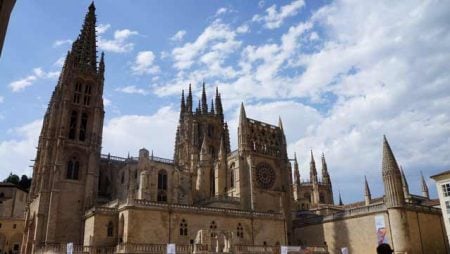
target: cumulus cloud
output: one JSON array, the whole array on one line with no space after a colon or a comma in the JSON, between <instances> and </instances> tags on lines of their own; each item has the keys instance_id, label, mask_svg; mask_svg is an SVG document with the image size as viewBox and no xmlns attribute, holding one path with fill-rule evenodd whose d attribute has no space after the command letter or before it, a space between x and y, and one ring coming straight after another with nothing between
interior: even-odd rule
<instances>
[{"instance_id":1,"label":"cumulus cloud","mask_svg":"<svg viewBox=\"0 0 450 254\"><path fill-rule=\"evenodd\" d=\"M145 89L139 88L134 85L129 85L131 86L119 87L121 88L116 88L115 91L130 94L137 94L146 95L149 93Z\"/></svg>"},{"instance_id":2,"label":"cumulus cloud","mask_svg":"<svg viewBox=\"0 0 450 254\"><path fill-rule=\"evenodd\" d=\"M134 64L131 67L132 70L134 74L138 75L149 74L155 74L159 72L160 70L159 66L158 66L154 64L155 56L153 52L151 51L142 51L137 54Z\"/></svg>"},{"instance_id":3,"label":"cumulus cloud","mask_svg":"<svg viewBox=\"0 0 450 254\"><path fill-rule=\"evenodd\" d=\"M97 44L100 49L106 51L117 53L122 53L131 51L134 47L134 43L130 42L129 39L131 37L139 34L138 32L129 29L115 30L112 39L104 39L104 35L107 31L111 27L110 24L102 24L97 27L98 40Z\"/></svg>"},{"instance_id":4,"label":"cumulus cloud","mask_svg":"<svg viewBox=\"0 0 450 254\"><path fill-rule=\"evenodd\" d=\"M186 33L186 31L184 30L180 30L176 32L170 39L172 41L177 41L175 42L182 41Z\"/></svg>"},{"instance_id":5,"label":"cumulus cloud","mask_svg":"<svg viewBox=\"0 0 450 254\"><path fill-rule=\"evenodd\" d=\"M219 8L216 12L215 16L219 16L228 12L228 9L224 7L220 7L222 8Z\"/></svg>"},{"instance_id":6,"label":"cumulus cloud","mask_svg":"<svg viewBox=\"0 0 450 254\"><path fill-rule=\"evenodd\" d=\"M8 85L12 92L19 92L24 90L28 87L32 86L34 82L35 82L40 79L53 79L59 76L59 71L51 72L46 72L41 69L43 68L34 68L32 74L31 74L26 77L12 82Z\"/></svg>"},{"instance_id":7,"label":"cumulus cloud","mask_svg":"<svg viewBox=\"0 0 450 254\"><path fill-rule=\"evenodd\" d=\"M175 62L174 67L180 70L188 69L193 65L196 58L203 55L201 53L208 53L211 55L204 57L202 62L206 64L213 64L212 60L219 60L240 46L240 42L235 39L236 33L227 25L220 22L220 20L215 20L211 25L207 27L197 39L193 42L186 43L181 47L174 48L172 52L172 56Z\"/></svg>"},{"instance_id":8,"label":"cumulus cloud","mask_svg":"<svg viewBox=\"0 0 450 254\"><path fill-rule=\"evenodd\" d=\"M22 126L9 130L8 132L11 138L0 141L0 159L2 162L1 179L5 178L10 172L20 175L24 174L31 175L32 170L29 166L33 164L31 160L35 158L36 152L35 148L37 145L40 131L42 124L42 120L36 120Z\"/></svg>"},{"instance_id":9,"label":"cumulus cloud","mask_svg":"<svg viewBox=\"0 0 450 254\"><path fill-rule=\"evenodd\" d=\"M254 15L252 19L254 21L263 22L265 28L272 29L279 28L283 23L286 18L296 15L298 12L305 4L304 0L295 0L289 4L281 7L277 10L277 6L275 4L265 10L266 14L261 16L262 15Z\"/></svg>"},{"instance_id":10,"label":"cumulus cloud","mask_svg":"<svg viewBox=\"0 0 450 254\"><path fill-rule=\"evenodd\" d=\"M110 119L104 126L103 135L103 148L102 153L110 153L119 156L126 156L129 151L131 155L137 155L140 148L144 147L150 150L154 150L154 155L160 157L169 158L173 158L173 145L175 141L175 135L179 112L174 111L171 107L167 106L161 108L152 115L126 115Z\"/></svg>"}]
</instances>

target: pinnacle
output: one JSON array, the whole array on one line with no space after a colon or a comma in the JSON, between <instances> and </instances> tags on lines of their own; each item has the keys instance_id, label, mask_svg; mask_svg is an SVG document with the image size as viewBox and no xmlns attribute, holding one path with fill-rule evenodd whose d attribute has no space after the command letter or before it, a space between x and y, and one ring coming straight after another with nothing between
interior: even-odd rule
<instances>
[{"instance_id":1,"label":"pinnacle","mask_svg":"<svg viewBox=\"0 0 450 254\"><path fill-rule=\"evenodd\" d=\"M383 172L392 171L397 171L400 169L399 168L394 155L388 142L386 136L384 136L383 147L382 169Z\"/></svg>"}]
</instances>

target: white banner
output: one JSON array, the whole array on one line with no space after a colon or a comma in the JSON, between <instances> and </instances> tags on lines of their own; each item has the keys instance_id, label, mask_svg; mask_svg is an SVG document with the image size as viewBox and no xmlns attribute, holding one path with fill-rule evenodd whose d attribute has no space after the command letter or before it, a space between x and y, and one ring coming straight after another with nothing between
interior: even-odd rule
<instances>
[{"instance_id":1,"label":"white banner","mask_svg":"<svg viewBox=\"0 0 450 254\"><path fill-rule=\"evenodd\" d=\"M168 244L167 245L167 254L176 254L176 245L172 243Z\"/></svg>"}]
</instances>

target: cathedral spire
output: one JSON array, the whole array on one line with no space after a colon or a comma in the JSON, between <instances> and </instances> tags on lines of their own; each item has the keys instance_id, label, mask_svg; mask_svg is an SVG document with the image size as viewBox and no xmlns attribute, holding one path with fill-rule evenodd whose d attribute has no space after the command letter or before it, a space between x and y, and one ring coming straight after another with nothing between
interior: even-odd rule
<instances>
[{"instance_id":1,"label":"cathedral spire","mask_svg":"<svg viewBox=\"0 0 450 254\"><path fill-rule=\"evenodd\" d=\"M402 184L403 192L405 196L405 198L408 198L409 194L409 187L404 171L402 166L400 166L401 180Z\"/></svg>"},{"instance_id":2,"label":"cathedral spire","mask_svg":"<svg viewBox=\"0 0 450 254\"><path fill-rule=\"evenodd\" d=\"M312 183L316 183L318 182L317 177L317 172L315 164L315 162L312 150L311 149L311 153L310 170L310 180Z\"/></svg>"},{"instance_id":3,"label":"cathedral spire","mask_svg":"<svg viewBox=\"0 0 450 254\"><path fill-rule=\"evenodd\" d=\"M387 208L404 206L405 201L404 194L402 186L402 176L395 158L393 153L387 140L384 135L383 142L383 147L382 170L383 180L385 191L385 201Z\"/></svg>"},{"instance_id":4,"label":"cathedral spire","mask_svg":"<svg viewBox=\"0 0 450 254\"><path fill-rule=\"evenodd\" d=\"M325 158L324 153L322 153L321 162L322 160L322 174L323 182L327 184L329 184L331 183L330 178L327 167L326 159Z\"/></svg>"},{"instance_id":5,"label":"cathedral spire","mask_svg":"<svg viewBox=\"0 0 450 254\"><path fill-rule=\"evenodd\" d=\"M280 131L284 132L283 125L281 118L281 116L279 116L278 125L278 127L282 130Z\"/></svg>"},{"instance_id":6,"label":"cathedral spire","mask_svg":"<svg viewBox=\"0 0 450 254\"><path fill-rule=\"evenodd\" d=\"M192 103L193 105L192 99L192 95L191 84L189 84L188 97L187 95L186 104L186 110L188 113L192 113Z\"/></svg>"},{"instance_id":7,"label":"cathedral spire","mask_svg":"<svg viewBox=\"0 0 450 254\"><path fill-rule=\"evenodd\" d=\"M243 102L241 103L240 112L239 121L239 125L244 125L242 124L246 123L246 119L247 119L245 110Z\"/></svg>"},{"instance_id":8,"label":"cathedral spire","mask_svg":"<svg viewBox=\"0 0 450 254\"><path fill-rule=\"evenodd\" d=\"M203 114L207 114L208 112L207 98L205 88L205 84L203 81L202 90L201 107L201 113Z\"/></svg>"},{"instance_id":9,"label":"cathedral spire","mask_svg":"<svg viewBox=\"0 0 450 254\"><path fill-rule=\"evenodd\" d=\"M344 205L342 199L340 191L339 192L339 206L343 206Z\"/></svg>"},{"instance_id":10,"label":"cathedral spire","mask_svg":"<svg viewBox=\"0 0 450 254\"><path fill-rule=\"evenodd\" d=\"M220 115L222 119L223 122L223 110L222 106L221 97L218 90L218 87L216 87L216 91L215 104L215 110L216 114Z\"/></svg>"},{"instance_id":11,"label":"cathedral spire","mask_svg":"<svg viewBox=\"0 0 450 254\"><path fill-rule=\"evenodd\" d=\"M299 167L297 159L296 153L294 153L294 180L295 184L300 185L300 176Z\"/></svg>"},{"instance_id":12,"label":"cathedral spire","mask_svg":"<svg viewBox=\"0 0 450 254\"><path fill-rule=\"evenodd\" d=\"M211 107L210 112L211 114L215 114L214 103L213 99L211 99Z\"/></svg>"},{"instance_id":13,"label":"cathedral spire","mask_svg":"<svg viewBox=\"0 0 450 254\"><path fill-rule=\"evenodd\" d=\"M364 193L365 201L365 205L369 205L371 201L371 194L367 179L366 175L365 177L364 175L365 181L365 186Z\"/></svg>"},{"instance_id":14,"label":"cathedral spire","mask_svg":"<svg viewBox=\"0 0 450 254\"><path fill-rule=\"evenodd\" d=\"M222 135L220 142L218 157L219 160L225 161L226 159L227 152L226 150L224 136Z\"/></svg>"},{"instance_id":15,"label":"cathedral spire","mask_svg":"<svg viewBox=\"0 0 450 254\"><path fill-rule=\"evenodd\" d=\"M78 37L72 46L72 52L74 55L75 60L75 64L83 68L96 72L97 70L97 61L96 50L96 30L95 32L96 25L95 4L92 2L89 8L88 12L85 17L84 23Z\"/></svg>"},{"instance_id":16,"label":"cathedral spire","mask_svg":"<svg viewBox=\"0 0 450 254\"><path fill-rule=\"evenodd\" d=\"M423 196L429 199L429 192L428 187L423 175L422 171L420 172L421 174L421 184L422 196Z\"/></svg>"}]
</instances>

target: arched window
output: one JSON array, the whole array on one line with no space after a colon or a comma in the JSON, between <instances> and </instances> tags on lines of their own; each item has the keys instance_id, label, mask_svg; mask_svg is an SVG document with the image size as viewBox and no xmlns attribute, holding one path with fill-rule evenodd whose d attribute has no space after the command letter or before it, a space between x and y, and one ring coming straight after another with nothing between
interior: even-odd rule
<instances>
[{"instance_id":1,"label":"arched window","mask_svg":"<svg viewBox=\"0 0 450 254\"><path fill-rule=\"evenodd\" d=\"M71 114L69 128L69 139L75 139L76 134L77 122L78 112L76 111L72 111Z\"/></svg>"},{"instance_id":2,"label":"arched window","mask_svg":"<svg viewBox=\"0 0 450 254\"><path fill-rule=\"evenodd\" d=\"M66 178L69 179L78 180L79 176L79 162L76 157L73 157L72 159L68 161L67 166Z\"/></svg>"},{"instance_id":3,"label":"arched window","mask_svg":"<svg viewBox=\"0 0 450 254\"><path fill-rule=\"evenodd\" d=\"M242 225L240 224L242 223L238 223L237 230L237 237L240 238L244 238L244 234Z\"/></svg>"},{"instance_id":4,"label":"arched window","mask_svg":"<svg viewBox=\"0 0 450 254\"><path fill-rule=\"evenodd\" d=\"M112 237L114 236L113 232L114 228L113 222L111 221L110 220L107 226L107 235L108 237Z\"/></svg>"},{"instance_id":5,"label":"arched window","mask_svg":"<svg viewBox=\"0 0 450 254\"><path fill-rule=\"evenodd\" d=\"M125 176L124 177L124 173L122 170L121 177L121 184L124 184L124 180Z\"/></svg>"},{"instance_id":6,"label":"arched window","mask_svg":"<svg viewBox=\"0 0 450 254\"><path fill-rule=\"evenodd\" d=\"M82 90L82 84L80 82L76 82L75 84L75 88L73 100L73 103L78 104L80 103L80 101Z\"/></svg>"},{"instance_id":7,"label":"arched window","mask_svg":"<svg viewBox=\"0 0 450 254\"><path fill-rule=\"evenodd\" d=\"M325 197L324 193L321 192L319 195L319 202L321 203L325 203Z\"/></svg>"},{"instance_id":8,"label":"arched window","mask_svg":"<svg viewBox=\"0 0 450 254\"><path fill-rule=\"evenodd\" d=\"M216 221L212 221L210 225L211 237L215 237L217 234L216 235L217 226L215 222Z\"/></svg>"},{"instance_id":9,"label":"arched window","mask_svg":"<svg viewBox=\"0 0 450 254\"><path fill-rule=\"evenodd\" d=\"M167 200L167 172L163 169L158 172L158 188L157 197L157 201L164 202L168 201Z\"/></svg>"},{"instance_id":10,"label":"arched window","mask_svg":"<svg viewBox=\"0 0 450 254\"><path fill-rule=\"evenodd\" d=\"M182 219L181 224L180 222L180 227L179 232L180 236L187 236L188 234L187 224L185 220L186 219Z\"/></svg>"},{"instance_id":11,"label":"arched window","mask_svg":"<svg viewBox=\"0 0 450 254\"><path fill-rule=\"evenodd\" d=\"M122 213L119 220L119 243L122 243L123 242L124 230L124 216Z\"/></svg>"},{"instance_id":12,"label":"arched window","mask_svg":"<svg viewBox=\"0 0 450 254\"><path fill-rule=\"evenodd\" d=\"M86 86L85 84L84 94L84 98L83 103L85 106L89 106L90 102L91 90L91 85L87 84Z\"/></svg>"},{"instance_id":13,"label":"arched window","mask_svg":"<svg viewBox=\"0 0 450 254\"><path fill-rule=\"evenodd\" d=\"M87 113L83 113L81 119L80 131L79 135L79 139L80 141L84 141L86 138L86 133L88 117Z\"/></svg>"}]
</instances>

